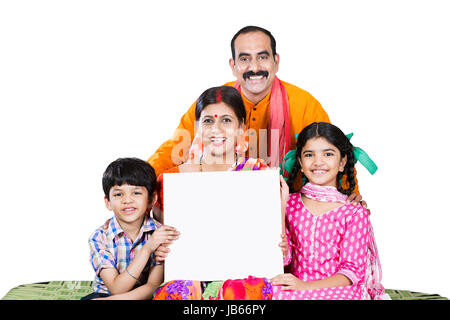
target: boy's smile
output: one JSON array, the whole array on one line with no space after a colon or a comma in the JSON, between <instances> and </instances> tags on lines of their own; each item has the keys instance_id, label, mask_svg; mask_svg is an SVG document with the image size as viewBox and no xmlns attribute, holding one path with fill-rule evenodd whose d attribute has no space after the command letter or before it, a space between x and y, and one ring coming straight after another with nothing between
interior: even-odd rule
<instances>
[{"instance_id":1,"label":"boy's smile","mask_svg":"<svg viewBox=\"0 0 450 320\"><path fill-rule=\"evenodd\" d=\"M137 186L124 184L120 186L116 185L110 189L109 196L109 201L105 196L105 204L108 209L113 211L120 224L135 224L141 226L144 216L147 212L150 206L148 192L146 188L142 186Z\"/></svg>"},{"instance_id":2,"label":"boy's smile","mask_svg":"<svg viewBox=\"0 0 450 320\"><path fill-rule=\"evenodd\" d=\"M132 214L136 213L137 209L134 207L127 207L123 209L122 212L126 214Z\"/></svg>"}]
</instances>

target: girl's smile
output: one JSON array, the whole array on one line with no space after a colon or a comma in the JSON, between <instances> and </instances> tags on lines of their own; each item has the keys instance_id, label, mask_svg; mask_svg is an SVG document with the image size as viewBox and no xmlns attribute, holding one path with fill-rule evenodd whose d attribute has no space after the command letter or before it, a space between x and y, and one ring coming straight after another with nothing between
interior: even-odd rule
<instances>
[{"instance_id":1,"label":"girl's smile","mask_svg":"<svg viewBox=\"0 0 450 320\"><path fill-rule=\"evenodd\" d=\"M316 138L312 138L308 140L302 150L299 160L302 168L301 170L306 176L310 182L317 185L337 187L337 179L336 179L338 172L343 171L346 163L346 157L341 158L340 152L336 147L323 137L318 137Z\"/></svg>"}]
</instances>

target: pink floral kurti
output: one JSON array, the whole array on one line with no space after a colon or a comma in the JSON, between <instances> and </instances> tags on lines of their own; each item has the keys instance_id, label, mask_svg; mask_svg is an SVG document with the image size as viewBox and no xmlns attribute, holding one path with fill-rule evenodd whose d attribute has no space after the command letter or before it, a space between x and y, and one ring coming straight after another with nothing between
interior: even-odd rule
<instances>
[{"instance_id":1,"label":"pink floral kurti","mask_svg":"<svg viewBox=\"0 0 450 320\"><path fill-rule=\"evenodd\" d=\"M354 299L377 299L385 292L380 283L376 284L376 290L368 290L368 285L376 282L373 278L374 273L382 270L372 270L378 266L373 266L375 260L371 256L369 248L375 245L368 211L359 205L346 204L317 216L313 215L303 204L300 193L290 194L286 210L286 228L289 245L289 252L285 259L285 266L289 264L289 272L304 281L312 281L324 279L339 273L348 277L353 282L350 286L310 290L289 290L283 291L280 286L273 286L273 300L286 299L301 299L312 300L319 299L332 300L343 299L347 300Z\"/></svg>"}]
</instances>

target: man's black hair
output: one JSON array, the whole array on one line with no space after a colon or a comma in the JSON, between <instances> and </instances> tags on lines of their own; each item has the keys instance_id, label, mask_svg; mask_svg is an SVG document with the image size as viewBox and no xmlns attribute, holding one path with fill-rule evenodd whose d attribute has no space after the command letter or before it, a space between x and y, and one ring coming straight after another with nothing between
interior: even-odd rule
<instances>
[{"instance_id":1,"label":"man's black hair","mask_svg":"<svg viewBox=\"0 0 450 320\"><path fill-rule=\"evenodd\" d=\"M236 38L240 35L252 32L262 32L267 35L270 39L271 47L273 56L277 55L276 54L276 41L272 34L267 30L261 27L255 26L246 26L238 31L234 36L231 41L231 45L232 57L234 61L235 59L235 46L234 46Z\"/></svg>"}]
</instances>

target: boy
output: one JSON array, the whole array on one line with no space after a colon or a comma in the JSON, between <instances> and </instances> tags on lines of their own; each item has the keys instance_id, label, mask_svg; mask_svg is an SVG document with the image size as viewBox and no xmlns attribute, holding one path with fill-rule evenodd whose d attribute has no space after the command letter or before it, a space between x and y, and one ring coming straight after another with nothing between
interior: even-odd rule
<instances>
[{"instance_id":1,"label":"boy","mask_svg":"<svg viewBox=\"0 0 450 320\"><path fill-rule=\"evenodd\" d=\"M93 293L83 298L84 300L97 298L116 299L151 299L154 291L159 287L163 280L163 265L156 262L154 254L155 250L162 244L168 245L173 240L177 239L179 234L175 228L161 224L151 218L149 213L157 199L155 170L146 162L136 158L119 158L108 166L104 173L102 181L105 198L104 198L107 209L114 212L114 216L106 221L104 225L96 230L89 239L92 266L97 274L93 286Z\"/></svg>"}]
</instances>

